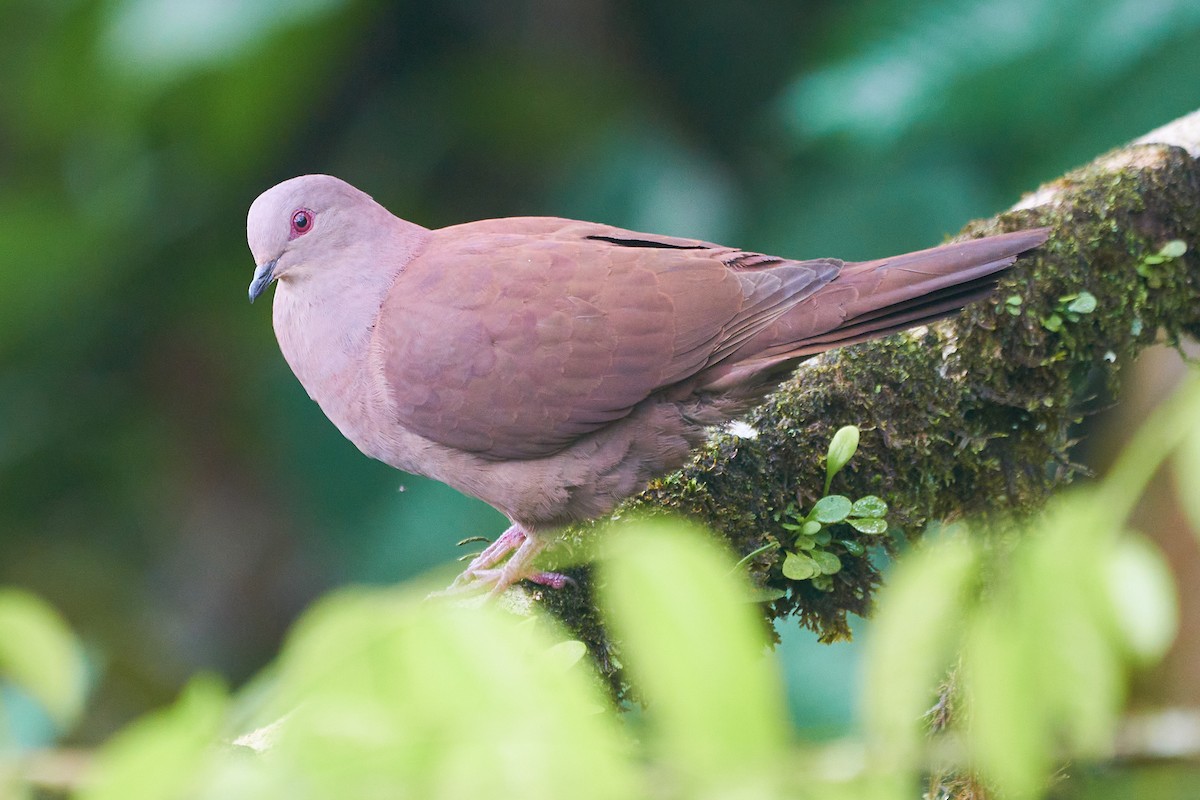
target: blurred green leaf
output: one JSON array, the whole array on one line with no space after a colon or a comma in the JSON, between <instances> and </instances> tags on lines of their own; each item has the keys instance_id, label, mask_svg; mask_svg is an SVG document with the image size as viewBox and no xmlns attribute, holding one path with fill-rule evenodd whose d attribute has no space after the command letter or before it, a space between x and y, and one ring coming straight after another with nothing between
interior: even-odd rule
<instances>
[{"instance_id":1,"label":"blurred green leaf","mask_svg":"<svg viewBox=\"0 0 1200 800\"><path fill-rule=\"evenodd\" d=\"M971 629L964 656L963 691L969 705L972 753L984 775L1016 798L1038 793L1050 778L1056 752L1095 757L1111 742L1123 696L1123 645L1113 634L1116 629L1109 597L1108 567L1117 541L1116 524L1105 501L1090 488L1057 498L1023 535L989 593L983 612Z\"/></svg>"},{"instance_id":2,"label":"blurred green leaf","mask_svg":"<svg viewBox=\"0 0 1200 800\"><path fill-rule=\"evenodd\" d=\"M1175 638L1179 623L1179 612L1177 599L1172 589L1174 583L1172 573L1161 552L1141 536L1124 536L1117 541L1108 562L1109 592L1118 631L1129 651L1143 664L1153 664L1163 657Z\"/></svg>"},{"instance_id":3,"label":"blurred green leaf","mask_svg":"<svg viewBox=\"0 0 1200 800\"><path fill-rule=\"evenodd\" d=\"M1200 374L1192 372L1172 395L1163 402L1140 428L1120 453L1102 481L1102 492L1109 506L1107 510L1113 519L1125 520L1143 493L1147 484L1167 457L1177 452L1182 453L1182 463L1189 463L1194 457L1199 421L1197 411L1200 406ZM1184 486L1194 485L1200 478L1194 471L1180 476L1185 482Z\"/></svg>"},{"instance_id":4,"label":"blurred green leaf","mask_svg":"<svg viewBox=\"0 0 1200 800\"><path fill-rule=\"evenodd\" d=\"M922 717L935 701L937 689L954 657L957 641L971 614L973 599L970 594L976 575L978 547L959 530L959 534L936 542L929 541L899 562L878 599L878 610L867 645L867 666L864 689L867 730L884 763L899 768L915 764L923 748Z\"/></svg>"},{"instance_id":5,"label":"blurred green leaf","mask_svg":"<svg viewBox=\"0 0 1200 800\"><path fill-rule=\"evenodd\" d=\"M712 797L734 790L740 796L764 796L777 781L787 730L779 675L767 652L762 625L745 599L748 591L729 574L731 559L717 548L711 537L683 522L650 521L627 524L609 535L599 577L600 598L612 628L624 645L623 658L637 687L648 702L647 719L651 749L660 753L684 785Z\"/></svg>"},{"instance_id":6,"label":"blurred green leaf","mask_svg":"<svg viewBox=\"0 0 1200 800\"><path fill-rule=\"evenodd\" d=\"M69 728L80 715L86 695L86 667L80 645L65 622L53 608L32 594L18 589L0 589L0 677L11 680L38 700L62 729Z\"/></svg>"},{"instance_id":7,"label":"blurred green leaf","mask_svg":"<svg viewBox=\"0 0 1200 800\"><path fill-rule=\"evenodd\" d=\"M547 658L559 668L565 670L578 664L587 654L586 644L578 640L568 640L556 644L547 651Z\"/></svg>"},{"instance_id":8,"label":"blurred green leaf","mask_svg":"<svg viewBox=\"0 0 1200 800\"><path fill-rule=\"evenodd\" d=\"M204 767L212 765L218 735L228 706L228 698L222 685L214 679L200 678L190 682L173 706L142 718L113 737L99 753L93 773L79 794L80 800L170 800L194 797L197 786L204 783Z\"/></svg>"},{"instance_id":9,"label":"blurred green leaf","mask_svg":"<svg viewBox=\"0 0 1200 800\"><path fill-rule=\"evenodd\" d=\"M4 765L0 765L0 798L7 800L34 800L32 789L20 782L15 771L6 769Z\"/></svg>"},{"instance_id":10,"label":"blurred green leaf","mask_svg":"<svg viewBox=\"0 0 1200 800\"><path fill-rule=\"evenodd\" d=\"M271 758L279 793L296 779L308 786L315 797L379 795L423 797L558 798L569 785L572 796L597 799L626 796L632 791L633 773L625 755L627 746L609 715L596 713L608 705L586 663L579 663L579 643L565 640L546 622L531 625L491 604L478 608L455 607L443 601L422 602L419 595L382 592L343 592L326 600L305 615L289 639L279 665L279 685L275 703L263 711L266 720L286 714Z\"/></svg>"},{"instance_id":11,"label":"blurred green leaf","mask_svg":"<svg viewBox=\"0 0 1200 800\"><path fill-rule=\"evenodd\" d=\"M1175 494L1180 506L1188 517L1193 533L1200 542L1200 410L1197 410L1189 428L1180 445L1173 456L1173 477L1177 490Z\"/></svg>"},{"instance_id":12,"label":"blurred green leaf","mask_svg":"<svg viewBox=\"0 0 1200 800\"><path fill-rule=\"evenodd\" d=\"M976 619L966 643L962 669L967 682L963 690L969 704L970 742L978 767L1005 792L1005 797L1022 798L1039 794L1048 771L1053 764L1053 730L1050 724L1050 712L1043 704L1045 697L1031 681L1039 664L1020 623L997 606L992 606Z\"/></svg>"}]
</instances>

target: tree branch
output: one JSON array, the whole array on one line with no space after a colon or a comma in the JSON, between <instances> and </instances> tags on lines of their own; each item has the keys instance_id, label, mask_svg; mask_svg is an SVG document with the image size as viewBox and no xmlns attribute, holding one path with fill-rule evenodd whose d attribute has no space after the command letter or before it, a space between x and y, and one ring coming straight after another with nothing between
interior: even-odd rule
<instances>
[{"instance_id":1,"label":"tree branch","mask_svg":"<svg viewBox=\"0 0 1200 800\"><path fill-rule=\"evenodd\" d=\"M753 439L720 432L680 471L655 482L643 495L625 504L617 513L674 511L698 520L721 534L739 556L778 542L749 560L750 573L758 584L785 594L763 606L767 620L793 615L828 641L848 636L847 613L866 614L881 576L868 557L838 550L843 566L828 592L781 575L782 552L796 537L780 526L780 514L791 504L810 509L823 488L825 448L837 427L854 423L863 430L858 454L834 482L833 492L855 497L874 493L889 502L889 521L914 537L932 520L1033 510L1079 471L1069 458L1074 426L1085 412L1087 397L1116 387L1119 369L1162 335L1169 343L1200 330L1200 279L1195 248L1200 242L1200 114L1195 112L1042 187L1007 212L965 226L961 239L1044 225L1055 229L1048 243L1009 271L990 300L975 304L951 321L826 354L810 361L747 420L757 434ZM618 689L621 683L590 599L585 568L575 589L542 595L543 602L581 636ZM1097 299L1094 311L1067 312L1072 296L1086 291ZM1187 244L1187 254L1170 259L1154 256L1172 239ZM869 547L882 539L847 530L846 537ZM588 537L582 528L572 538L566 557Z\"/></svg>"}]
</instances>

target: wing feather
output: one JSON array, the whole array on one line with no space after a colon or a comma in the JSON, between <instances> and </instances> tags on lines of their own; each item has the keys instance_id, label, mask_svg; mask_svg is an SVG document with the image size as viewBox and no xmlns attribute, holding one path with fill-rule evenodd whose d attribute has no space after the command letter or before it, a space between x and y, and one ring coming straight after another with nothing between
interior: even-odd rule
<instances>
[{"instance_id":1,"label":"wing feather","mask_svg":"<svg viewBox=\"0 0 1200 800\"><path fill-rule=\"evenodd\" d=\"M396 421L432 441L494 459L526 459L546 456L622 417L654 392L685 380L735 352L738 347L837 274L841 262L787 262L692 240L633 233L607 226L548 218L518 218L461 225L435 232L426 250L407 265L382 306L373 337Z\"/></svg>"}]
</instances>

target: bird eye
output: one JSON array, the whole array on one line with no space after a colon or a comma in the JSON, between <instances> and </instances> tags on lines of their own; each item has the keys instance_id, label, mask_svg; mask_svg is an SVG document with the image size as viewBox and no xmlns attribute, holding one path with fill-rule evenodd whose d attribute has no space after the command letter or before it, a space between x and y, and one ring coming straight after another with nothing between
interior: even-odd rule
<instances>
[{"instance_id":1,"label":"bird eye","mask_svg":"<svg viewBox=\"0 0 1200 800\"><path fill-rule=\"evenodd\" d=\"M314 214L306 209L298 209L293 214L291 220L291 226L292 238L302 235L311 230L314 218Z\"/></svg>"}]
</instances>

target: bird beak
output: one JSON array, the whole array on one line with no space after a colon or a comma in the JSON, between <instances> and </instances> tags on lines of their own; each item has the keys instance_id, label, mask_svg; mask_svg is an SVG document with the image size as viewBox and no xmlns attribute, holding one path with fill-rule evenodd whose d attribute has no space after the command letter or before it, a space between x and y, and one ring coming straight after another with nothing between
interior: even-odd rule
<instances>
[{"instance_id":1,"label":"bird beak","mask_svg":"<svg viewBox=\"0 0 1200 800\"><path fill-rule=\"evenodd\" d=\"M252 304L258 296L276 279L275 270L277 263L277 259L257 266L251 283L249 287L249 300Z\"/></svg>"}]
</instances>

